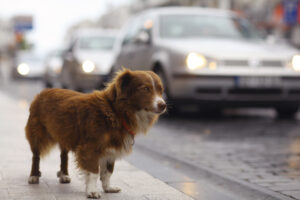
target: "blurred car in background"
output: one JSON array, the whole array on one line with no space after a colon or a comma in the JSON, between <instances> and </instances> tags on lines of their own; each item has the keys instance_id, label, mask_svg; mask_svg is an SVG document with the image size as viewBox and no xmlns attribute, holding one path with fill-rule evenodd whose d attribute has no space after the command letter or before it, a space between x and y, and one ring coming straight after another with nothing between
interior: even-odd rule
<instances>
[{"instance_id":1,"label":"blurred car in background","mask_svg":"<svg viewBox=\"0 0 300 200\"><path fill-rule=\"evenodd\" d=\"M300 58L299 51L286 44L278 44L267 42L262 33L257 30L246 20L237 16L233 12L215 9L200 8L169 7L171 8L159 8L146 11L133 18L122 32L121 39L117 42L115 60L113 64L116 70L123 66L133 69L152 70L161 77L165 86L165 94L170 104L181 105L189 105L193 103L207 107L234 107L238 106L245 107L251 106L260 107L271 107L276 109L280 115L291 116L297 111L300 103Z\"/></svg>"},{"instance_id":2,"label":"blurred car in background","mask_svg":"<svg viewBox=\"0 0 300 200\"><path fill-rule=\"evenodd\" d=\"M54 50L48 55L45 61L45 73L43 79L45 87L51 88L54 87L60 87L60 76L63 63L62 54L63 54L63 50Z\"/></svg>"},{"instance_id":3,"label":"blurred car in background","mask_svg":"<svg viewBox=\"0 0 300 200\"><path fill-rule=\"evenodd\" d=\"M14 60L12 68L11 75L13 79L23 78L30 79L40 79L44 76L45 69L42 56L36 54L30 51L25 51L23 52L21 51L17 53L17 55Z\"/></svg>"},{"instance_id":4,"label":"blurred car in background","mask_svg":"<svg viewBox=\"0 0 300 200\"><path fill-rule=\"evenodd\" d=\"M113 56L113 49L117 33L115 30L91 29L86 29L84 30L80 30L74 33L71 37L71 41L67 50L64 54L63 59L63 65L61 75L61 82L63 87L79 91L83 90L96 89L102 86L103 84L108 78L111 72L111 64Z\"/></svg>"}]
</instances>

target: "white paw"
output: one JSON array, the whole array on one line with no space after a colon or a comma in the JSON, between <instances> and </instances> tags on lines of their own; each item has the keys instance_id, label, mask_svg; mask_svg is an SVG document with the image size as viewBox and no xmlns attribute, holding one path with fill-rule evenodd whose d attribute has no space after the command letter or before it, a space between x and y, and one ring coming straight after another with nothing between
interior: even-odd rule
<instances>
[{"instance_id":1,"label":"white paw","mask_svg":"<svg viewBox=\"0 0 300 200\"><path fill-rule=\"evenodd\" d=\"M39 176L30 176L28 180L28 183L31 184L38 184L39 182Z\"/></svg>"},{"instance_id":2,"label":"white paw","mask_svg":"<svg viewBox=\"0 0 300 200\"><path fill-rule=\"evenodd\" d=\"M97 180L99 176L98 174L93 173L89 173L86 178L86 193L88 198L98 199L100 198L100 194L97 189Z\"/></svg>"},{"instance_id":3,"label":"white paw","mask_svg":"<svg viewBox=\"0 0 300 200\"><path fill-rule=\"evenodd\" d=\"M68 175L64 175L60 177L59 180L60 183L70 183L71 181L70 177Z\"/></svg>"},{"instance_id":4,"label":"white paw","mask_svg":"<svg viewBox=\"0 0 300 200\"><path fill-rule=\"evenodd\" d=\"M106 193L117 193L121 191L121 189L117 187L107 187L109 188L105 188L104 191Z\"/></svg>"},{"instance_id":5,"label":"white paw","mask_svg":"<svg viewBox=\"0 0 300 200\"><path fill-rule=\"evenodd\" d=\"M57 177L59 177L59 182L62 183L70 183L71 181L70 177L69 176L64 174L60 171L57 172Z\"/></svg>"},{"instance_id":6,"label":"white paw","mask_svg":"<svg viewBox=\"0 0 300 200\"><path fill-rule=\"evenodd\" d=\"M90 198L95 199L99 199L101 196L99 192L94 191L90 191L88 192L87 193L87 197Z\"/></svg>"}]
</instances>

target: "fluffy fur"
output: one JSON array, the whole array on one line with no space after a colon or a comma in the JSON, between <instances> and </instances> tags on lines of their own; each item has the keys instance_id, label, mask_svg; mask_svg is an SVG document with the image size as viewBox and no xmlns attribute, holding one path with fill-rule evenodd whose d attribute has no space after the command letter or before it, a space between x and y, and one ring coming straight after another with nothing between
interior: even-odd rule
<instances>
[{"instance_id":1,"label":"fluffy fur","mask_svg":"<svg viewBox=\"0 0 300 200\"><path fill-rule=\"evenodd\" d=\"M100 198L100 194L96 188L96 184L99 173L101 177L104 192L119 192L121 189L109 187L109 179L113 171L115 159L122 157L131 152L134 140L134 136L129 132L140 133L146 133L151 126L155 123L159 115L165 111L166 105L162 98L163 88L162 84L158 76L154 73L150 71L131 71L125 69L117 73L116 77L110 82L104 90L86 94L63 89L47 89L38 94L32 103L30 109L30 113L26 127L26 136L31 148L33 155L31 173L28 182L32 184L38 183L40 175L39 166L40 156L47 154L53 145L58 144L61 150L61 163L60 170L57 175L61 183L69 183L70 179L68 175L68 152L71 151L75 153L77 166L85 172L86 176L86 188L87 196L91 198Z\"/></svg>"}]
</instances>

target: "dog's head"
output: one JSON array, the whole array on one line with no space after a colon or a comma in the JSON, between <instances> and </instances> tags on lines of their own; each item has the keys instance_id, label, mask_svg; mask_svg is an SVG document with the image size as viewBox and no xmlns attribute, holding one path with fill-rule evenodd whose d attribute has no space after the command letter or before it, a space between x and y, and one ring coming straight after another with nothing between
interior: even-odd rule
<instances>
[{"instance_id":1,"label":"dog's head","mask_svg":"<svg viewBox=\"0 0 300 200\"><path fill-rule=\"evenodd\" d=\"M151 71L133 71L126 69L122 69L124 70L118 72L114 80L113 81L116 92L116 99L120 101L129 106L137 111L142 111L142 110L156 114L163 114L166 110L166 104L162 97L163 91L164 90L163 85L158 75Z\"/></svg>"}]
</instances>

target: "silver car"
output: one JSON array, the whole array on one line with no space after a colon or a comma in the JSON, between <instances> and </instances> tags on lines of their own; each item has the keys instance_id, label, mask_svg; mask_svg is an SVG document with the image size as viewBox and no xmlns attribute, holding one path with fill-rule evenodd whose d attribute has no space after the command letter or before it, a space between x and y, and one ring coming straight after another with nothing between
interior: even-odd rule
<instances>
[{"instance_id":1,"label":"silver car","mask_svg":"<svg viewBox=\"0 0 300 200\"><path fill-rule=\"evenodd\" d=\"M11 73L12 78L17 79L21 78L22 79L41 79L43 76L45 71L45 67L44 65L42 56L30 51L20 51L22 52L18 52L16 57L14 60Z\"/></svg>"},{"instance_id":2,"label":"silver car","mask_svg":"<svg viewBox=\"0 0 300 200\"><path fill-rule=\"evenodd\" d=\"M71 36L70 43L67 50L63 56L63 64L60 79L61 77L61 85L65 88L67 88L79 91L84 90L96 89L102 86L103 84L108 78L111 73L111 65L113 54L113 48L117 32L113 30L93 29L84 29L76 32Z\"/></svg>"},{"instance_id":3,"label":"silver car","mask_svg":"<svg viewBox=\"0 0 300 200\"><path fill-rule=\"evenodd\" d=\"M237 16L233 12L216 9L198 8L169 7L171 8L159 8L146 11L133 18L124 29L121 37L117 44L114 68L119 69L122 65L131 69L152 70L159 74L165 85L167 97L171 103L177 105L194 103L198 105L218 107L252 106L259 107L275 107L280 115L293 115L298 109L300 101L300 58L299 51L284 43L277 43L273 41L264 39L262 33L257 30L246 20Z\"/></svg>"}]
</instances>

